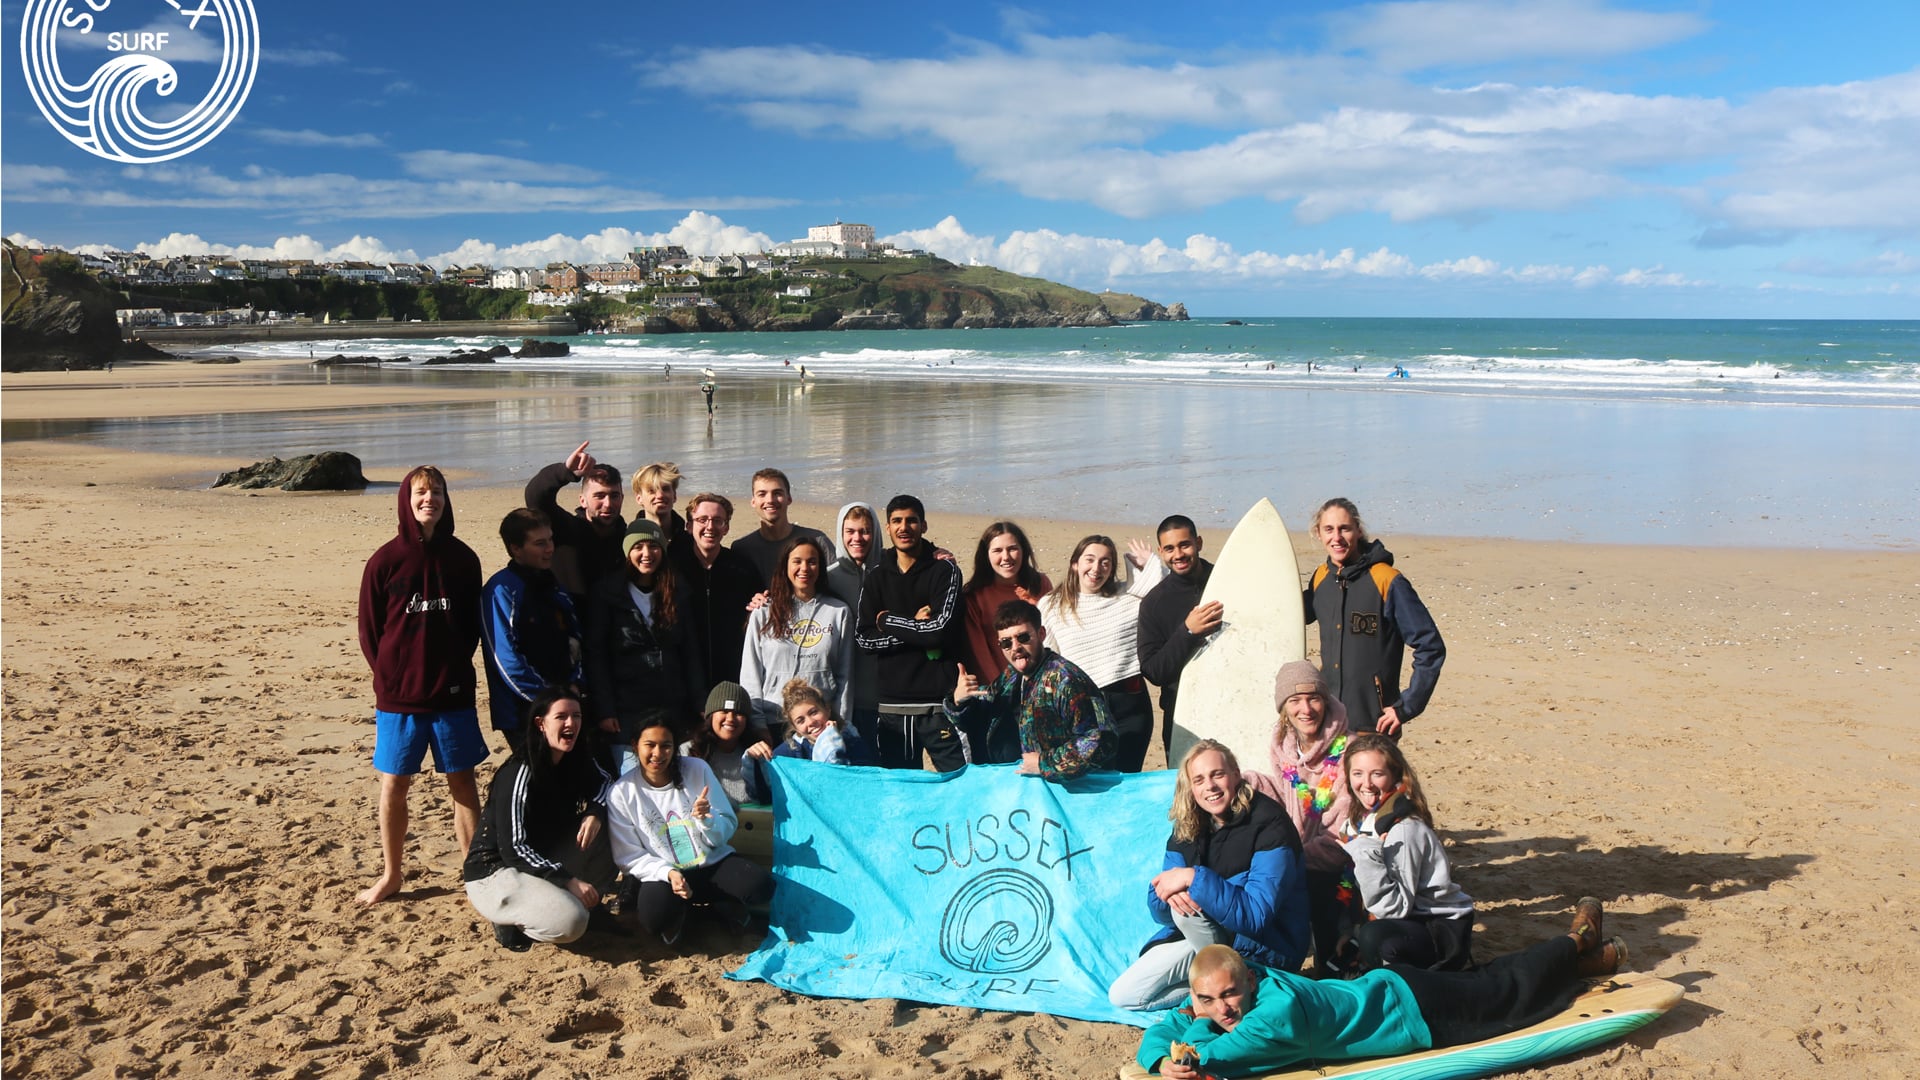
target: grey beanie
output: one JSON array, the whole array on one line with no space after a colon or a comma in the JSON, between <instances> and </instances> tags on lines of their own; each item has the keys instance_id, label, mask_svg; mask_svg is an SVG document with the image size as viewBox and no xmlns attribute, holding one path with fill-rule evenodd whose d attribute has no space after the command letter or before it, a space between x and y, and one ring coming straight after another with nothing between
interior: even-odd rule
<instances>
[{"instance_id":1,"label":"grey beanie","mask_svg":"<svg viewBox=\"0 0 1920 1080\"><path fill-rule=\"evenodd\" d=\"M1287 699L1293 695L1305 693L1316 693L1324 698L1330 696L1328 685L1318 668L1308 661L1301 660L1286 663L1279 669L1275 684L1275 709L1283 708Z\"/></svg>"}]
</instances>

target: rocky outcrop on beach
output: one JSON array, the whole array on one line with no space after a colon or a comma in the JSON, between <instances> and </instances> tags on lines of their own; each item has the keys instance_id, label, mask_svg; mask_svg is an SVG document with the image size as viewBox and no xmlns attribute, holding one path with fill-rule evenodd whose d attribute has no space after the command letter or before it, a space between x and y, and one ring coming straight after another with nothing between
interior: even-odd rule
<instances>
[{"instance_id":1,"label":"rocky outcrop on beach","mask_svg":"<svg viewBox=\"0 0 1920 1080\"><path fill-rule=\"evenodd\" d=\"M405 362L409 359L405 357L398 358L394 361L389 361L381 357L370 355L358 355L350 356L341 354L334 355L312 361L310 366L319 367L327 367L361 365L375 365L390 362Z\"/></svg>"},{"instance_id":2,"label":"rocky outcrop on beach","mask_svg":"<svg viewBox=\"0 0 1920 1080\"><path fill-rule=\"evenodd\" d=\"M495 345L487 349L459 350L442 357L428 357L420 362L424 365L469 364L493 364L499 358L513 355L513 349L504 345Z\"/></svg>"},{"instance_id":3,"label":"rocky outcrop on beach","mask_svg":"<svg viewBox=\"0 0 1920 1080\"><path fill-rule=\"evenodd\" d=\"M120 344L120 332L115 316L118 295L92 278L72 256L61 253L35 253L6 241L3 266L4 322L0 329L0 369L10 371L102 368L114 359Z\"/></svg>"},{"instance_id":4,"label":"rocky outcrop on beach","mask_svg":"<svg viewBox=\"0 0 1920 1080\"><path fill-rule=\"evenodd\" d=\"M528 338L522 340L522 348L512 355L522 359L542 359L566 357L570 354L570 347L567 343Z\"/></svg>"},{"instance_id":5,"label":"rocky outcrop on beach","mask_svg":"<svg viewBox=\"0 0 1920 1080\"><path fill-rule=\"evenodd\" d=\"M222 473L212 486L245 489L277 488L288 491L356 490L367 487L360 460L352 454L338 451L325 451L284 460L275 457L240 469Z\"/></svg>"}]
</instances>

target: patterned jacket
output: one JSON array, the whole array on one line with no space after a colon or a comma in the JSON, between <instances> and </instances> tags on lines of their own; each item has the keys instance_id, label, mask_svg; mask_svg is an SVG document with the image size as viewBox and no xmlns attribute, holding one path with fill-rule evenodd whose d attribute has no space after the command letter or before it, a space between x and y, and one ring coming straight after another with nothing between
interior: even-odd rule
<instances>
[{"instance_id":1,"label":"patterned jacket","mask_svg":"<svg viewBox=\"0 0 1920 1080\"><path fill-rule=\"evenodd\" d=\"M1070 779L1094 770L1111 768L1117 751L1117 737L1103 693L1079 667L1049 649L1033 677L1025 677L1011 667L962 705L948 697L944 703L948 717L968 728L987 730L986 763L1014 760L1018 755L1010 753L1017 733L1018 753L1038 752L1040 774L1048 780Z\"/></svg>"}]
</instances>

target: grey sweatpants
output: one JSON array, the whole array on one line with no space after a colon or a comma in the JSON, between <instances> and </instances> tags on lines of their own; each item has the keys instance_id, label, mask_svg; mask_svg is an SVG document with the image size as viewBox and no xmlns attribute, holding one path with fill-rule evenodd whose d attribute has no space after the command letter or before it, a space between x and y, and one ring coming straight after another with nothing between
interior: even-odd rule
<instances>
[{"instance_id":1,"label":"grey sweatpants","mask_svg":"<svg viewBox=\"0 0 1920 1080\"><path fill-rule=\"evenodd\" d=\"M566 943L577 940L586 932L589 919L589 910L567 890L543 878L523 873L510 867L502 867L487 878L466 883L466 891L470 901L481 915L493 924L518 926L534 941Z\"/></svg>"}]
</instances>

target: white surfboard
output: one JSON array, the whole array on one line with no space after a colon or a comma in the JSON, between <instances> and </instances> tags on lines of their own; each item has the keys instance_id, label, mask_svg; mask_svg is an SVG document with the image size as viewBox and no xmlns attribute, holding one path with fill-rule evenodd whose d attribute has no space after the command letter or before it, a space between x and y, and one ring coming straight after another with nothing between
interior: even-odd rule
<instances>
[{"instance_id":1,"label":"white surfboard","mask_svg":"<svg viewBox=\"0 0 1920 1080\"><path fill-rule=\"evenodd\" d=\"M1212 738L1232 748L1243 770L1269 771L1269 750L1278 714L1273 699L1274 680L1282 664L1306 657L1306 642L1301 581L1290 536L1276 508L1264 497L1247 512L1220 549L1201 602L1221 601L1224 625L1190 660L1180 678L1169 766L1176 767L1196 739Z\"/></svg>"}]
</instances>

